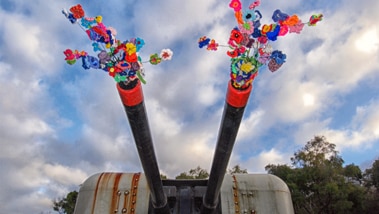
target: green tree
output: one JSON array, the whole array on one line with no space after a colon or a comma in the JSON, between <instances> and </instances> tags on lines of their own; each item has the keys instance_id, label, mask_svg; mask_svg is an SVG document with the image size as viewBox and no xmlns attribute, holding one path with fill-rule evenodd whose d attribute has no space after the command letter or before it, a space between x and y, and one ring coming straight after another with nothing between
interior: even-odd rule
<instances>
[{"instance_id":1,"label":"green tree","mask_svg":"<svg viewBox=\"0 0 379 214\"><path fill-rule=\"evenodd\" d=\"M228 173L233 175L234 174L245 174L249 173L247 171L247 169L242 169L238 164L236 165L231 169L228 170Z\"/></svg>"},{"instance_id":2,"label":"green tree","mask_svg":"<svg viewBox=\"0 0 379 214\"><path fill-rule=\"evenodd\" d=\"M76 191L71 191L73 192L69 192L66 197L65 197L60 200L54 200L53 203L53 210L56 211L61 214L73 214L74 212L75 207L77 198L78 196L78 192Z\"/></svg>"},{"instance_id":3,"label":"green tree","mask_svg":"<svg viewBox=\"0 0 379 214\"><path fill-rule=\"evenodd\" d=\"M209 173L204 169L202 169L199 165L197 168L193 169L191 169L187 172L183 172L176 176L176 179L207 179L209 177Z\"/></svg>"},{"instance_id":4,"label":"green tree","mask_svg":"<svg viewBox=\"0 0 379 214\"><path fill-rule=\"evenodd\" d=\"M295 212L300 214L305 213L323 213L327 214L342 213L361 213L363 207L364 189L358 185L348 181L347 176L343 173L348 173L350 177L359 176L356 172L356 167L350 165L347 170L343 166L344 160L339 156L334 144L328 142L325 137L315 135L314 139L310 140L304 147L294 153L294 155L291 159L291 166L285 165L276 165L270 164L265 167L266 171L279 177L285 181L290 189L294 206ZM351 168L353 172L350 174Z\"/></svg>"},{"instance_id":5,"label":"green tree","mask_svg":"<svg viewBox=\"0 0 379 214\"><path fill-rule=\"evenodd\" d=\"M167 180L168 178L166 175L162 174L160 174L160 178L163 180Z\"/></svg>"},{"instance_id":6,"label":"green tree","mask_svg":"<svg viewBox=\"0 0 379 214\"><path fill-rule=\"evenodd\" d=\"M350 181L352 182L356 182L361 183L363 178L362 172L360 168L357 166L353 164L349 164L344 167L344 169L343 173L346 178Z\"/></svg>"},{"instance_id":7,"label":"green tree","mask_svg":"<svg viewBox=\"0 0 379 214\"><path fill-rule=\"evenodd\" d=\"M364 183L367 189L366 192L365 202L366 201L365 207L368 213L372 214L376 213L379 209L379 159L375 160L371 168L366 169L363 177Z\"/></svg>"}]
</instances>

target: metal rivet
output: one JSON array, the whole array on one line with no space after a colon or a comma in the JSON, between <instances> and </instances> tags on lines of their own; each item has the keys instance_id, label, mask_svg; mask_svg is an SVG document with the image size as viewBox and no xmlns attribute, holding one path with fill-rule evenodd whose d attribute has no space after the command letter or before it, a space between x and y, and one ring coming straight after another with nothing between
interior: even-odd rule
<instances>
[{"instance_id":1,"label":"metal rivet","mask_svg":"<svg viewBox=\"0 0 379 214\"><path fill-rule=\"evenodd\" d=\"M117 208L115 211L114 209L114 213L117 213L118 212Z\"/></svg>"},{"instance_id":2,"label":"metal rivet","mask_svg":"<svg viewBox=\"0 0 379 214\"><path fill-rule=\"evenodd\" d=\"M122 210L122 213L126 213L127 211L126 207L125 209L124 207Z\"/></svg>"},{"instance_id":3,"label":"metal rivet","mask_svg":"<svg viewBox=\"0 0 379 214\"><path fill-rule=\"evenodd\" d=\"M127 195L129 194L129 191L125 191L124 194Z\"/></svg>"},{"instance_id":4,"label":"metal rivet","mask_svg":"<svg viewBox=\"0 0 379 214\"><path fill-rule=\"evenodd\" d=\"M118 191L117 194L118 195L120 196L121 195L121 191Z\"/></svg>"}]
</instances>

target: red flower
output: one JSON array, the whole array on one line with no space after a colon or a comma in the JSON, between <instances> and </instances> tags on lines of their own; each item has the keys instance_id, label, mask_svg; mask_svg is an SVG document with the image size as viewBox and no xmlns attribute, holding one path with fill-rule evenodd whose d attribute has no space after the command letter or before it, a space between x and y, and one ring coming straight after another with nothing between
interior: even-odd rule
<instances>
[{"instance_id":1,"label":"red flower","mask_svg":"<svg viewBox=\"0 0 379 214\"><path fill-rule=\"evenodd\" d=\"M84 17L85 13L80 4L77 5L70 8L70 12L72 12L72 13L74 17L74 18L79 19L83 17Z\"/></svg>"},{"instance_id":2,"label":"red flower","mask_svg":"<svg viewBox=\"0 0 379 214\"><path fill-rule=\"evenodd\" d=\"M243 36L241 32L235 29L231 31L230 40L232 40L236 42L238 44L240 44L243 40L244 37Z\"/></svg>"},{"instance_id":3,"label":"red flower","mask_svg":"<svg viewBox=\"0 0 379 214\"><path fill-rule=\"evenodd\" d=\"M234 51L228 51L227 54L229 56L232 58L238 57L238 55L239 55L237 51L233 50Z\"/></svg>"},{"instance_id":4,"label":"red flower","mask_svg":"<svg viewBox=\"0 0 379 214\"><path fill-rule=\"evenodd\" d=\"M269 39L265 36L260 36L258 39L258 41L262 44L266 44L268 40Z\"/></svg>"},{"instance_id":5,"label":"red flower","mask_svg":"<svg viewBox=\"0 0 379 214\"><path fill-rule=\"evenodd\" d=\"M69 49L67 49L63 52L66 57L65 60L72 60L76 59L76 58L73 51Z\"/></svg>"},{"instance_id":6,"label":"red flower","mask_svg":"<svg viewBox=\"0 0 379 214\"><path fill-rule=\"evenodd\" d=\"M125 59L126 61L131 63L132 62L137 62L138 61L138 57L136 53L134 53L130 55L127 54L125 55Z\"/></svg>"}]
</instances>

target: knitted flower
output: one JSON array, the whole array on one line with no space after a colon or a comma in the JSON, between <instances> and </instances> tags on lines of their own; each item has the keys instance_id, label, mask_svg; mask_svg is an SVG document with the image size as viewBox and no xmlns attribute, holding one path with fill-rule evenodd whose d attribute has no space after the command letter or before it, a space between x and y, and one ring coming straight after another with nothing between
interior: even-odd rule
<instances>
[{"instance_id":1,"label":"knitted flower","mask_svg":"<svg viewBox=\"0 0 379 214\"><path fill-rule=\"evenodd\" d=\"M249 21L247 22L246 22L241 25L240 23L239 28L241 32L241 33L252 34L254 31L253 22Z\"/></svg>"},{"instance_id":2,"label":"knitted flower","mask_svg":"<svg viewBox=\"0 0 379 214\"><path fill-rule=\"evenodd\" d=\"M133 55L131 54L136 53L137 49L136 45L132 43L128 43L124 46L126 47L126 53L127 51L128 55Z\"/></svg>"},{"instance_id":3,"label":"knitted flower","mask_svg":"<svg viewBox=\"0 0 379 214\"><path fill-rule=\"evenodd\" d=\"M273 14L272 18L274 22L284 21L290 16L282 12L278 9L274 11Z\"/></svg>"},{"instance_id":4,"label":"knitted flower","mask_svg":"<svg viewBox=\"0 0 379 214\"><path fill-rule=\"evenodd\" d=\"M234 28L231 32L230 36L230 40L234 41L235 43L239 44L241 43L243 39L243 35L242 34L239 30L235 29Z\"/></svg>"},{"instance_id":5,"label":"knitted flower","mask_svg":"<svg viewBox=\"0 0 379 214\"><path fill-rule=\"evenodd\" d=\"M139 52L140 50L145 44L144 40L140 38L136 38L135 45L136 47L136 51Z\"/></svg>"},{"instance_id":6,"label":"knitted flower","mask_svg":"<svg viewBox=\"0 0 379 214\"><path fill-rule=\"evenodd\" d=\"M284 63L286 58L286 54L284 54L280 51L278 50L274 50L276 51L273 51L270 57L272 59L274 59L277 64L282 64Z\"/></svg>"},{"instance_id":7,"label":"knitted flower","mask_svg":"<svg viewBox=\"0 0 379 214\"><path fill-rule=\"evenodd\" d=\"M156 65L160 63L162 59L159 57L157 53L150 55L150 59L149 62L154 65Z\"/></svg>"},{"instance_id":8,"label":"knitted flower","mask_svg":"<svg viewBox=\"0 0 379 214\"><path fill-rule=\"evenodd\" d=\"M208 45L209 44L211 39L206 37L207 36L202 36L204 37L199 38L198 42L199 48L202 48Z\"/></svg>"},{"instance_id":9,"label":"knitted flower","mask_svg":"<svg viewBox=\"0 0 379 214\"><path fill-rule=\"evenodd\" d=\"M241 0L231 0L230 4L229 5L230 7L234 9L235 12L240 11L242 9L242 5L240 1Z\"/></svg>"},{"instance_id":10,"label":"knitted flower","mask_svg":"<svg viewBox=\"0 0 379 214\"><path fill-rule=\"evenodd\" d=\"M167 60L171 60L173 53L170 49L163 49L160 54L160 57L163 58L161 59L165 61Z\"/></svg>"},{"instance_id":11,"label":"knitted flower","mask_svg":"<svg viewBox=\"0 0 379 214\"><path fill-rule=\"evenodd\" d=\"M207 47L207 51L208 50L216 51L219 45L218 42L217 44L213 38L208 45Z\"/></svg>"},{"instance_id":12,"label":"knitted flower","mask_svg":"<svg viewBox=\"0 0 379 214\"><path fill-rule=\"evenodd\" d=\"M85 13L80 4L77 5L70 8L70 12L72 13L74 18L76 19L80 19L80 18L84 17Z\"/></svg>"}]
</instances>

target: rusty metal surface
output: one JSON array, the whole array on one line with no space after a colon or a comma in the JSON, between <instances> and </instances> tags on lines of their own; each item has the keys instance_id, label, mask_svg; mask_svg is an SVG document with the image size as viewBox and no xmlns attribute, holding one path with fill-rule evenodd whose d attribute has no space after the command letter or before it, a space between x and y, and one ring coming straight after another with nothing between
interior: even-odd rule
<instances>
[{"instance_id":1,"label":"rusty metal surface","mask_svg":"<svg viewBox=\"0 0 379 214\"><path fill-rule=\"evenodd\" d=\"M97 214L112 213L116 214L121 213L129 214L140 213L148 213L149 201L149 196L150 194L145 177L140 175L142 173L99 173L101 174L96 174L90 177L85 181L80 189L75 211L74 214Z\"/></svg>"},{"instance_id":2,"label":"rusty metal surface","mask_svg":"<svg viewBox=\"0 0 379 214\"><path fill-rule=\"evenodd\" d=\"M226 175L221 189L221 193L222 214L264 214L268 213L273 214L293 214L294 212L290 192L287 186L282 180L275 176L267 174L237 174L235 175Z\"/></svg>"}]
</instances>

